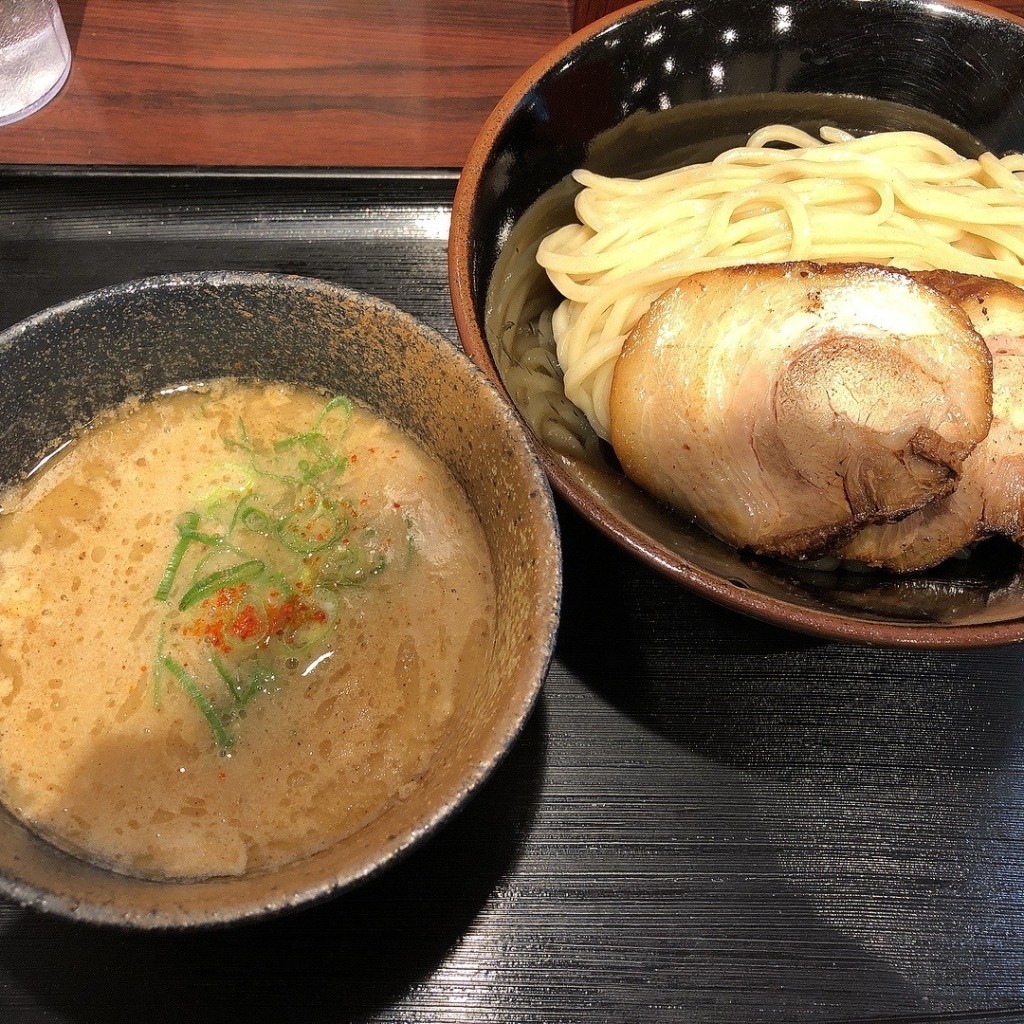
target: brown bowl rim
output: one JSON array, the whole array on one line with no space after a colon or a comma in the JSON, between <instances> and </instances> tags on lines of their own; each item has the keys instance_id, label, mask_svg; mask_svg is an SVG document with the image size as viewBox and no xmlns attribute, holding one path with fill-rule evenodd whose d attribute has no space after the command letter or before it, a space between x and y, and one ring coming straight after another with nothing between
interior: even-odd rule
<instances>
[{"instance_id":1,"label":"brown bowl rim","mask_svg":"<svg viewBox=\"0 0 1024 1024\"><path fill-rule=\"evenodd\" d=\"M526 425L539 458L555 490L599 530L650 567L712 601L736 611L782 627L826 639L836 639L876 645L922 649L953 649L995 646L1024 641L1024 618L1006 622L941 625L886 622L805 607L737 586L675 554L589 496L588 492L577 484ZM452 211L448 253L449 288L455 321L464 349L521 416L501 380L489 348L478 326L472 300L469 227L487 158L502 127L536 82L586 41L625 18L664 0L639 0L585 26L548 51L519 77L489 114L472 145L457 185ZM975 0L938 0L939 6L952 10L968 10L985 17L1024 27L1024 19Z\"/></svg>"}]
</instances>

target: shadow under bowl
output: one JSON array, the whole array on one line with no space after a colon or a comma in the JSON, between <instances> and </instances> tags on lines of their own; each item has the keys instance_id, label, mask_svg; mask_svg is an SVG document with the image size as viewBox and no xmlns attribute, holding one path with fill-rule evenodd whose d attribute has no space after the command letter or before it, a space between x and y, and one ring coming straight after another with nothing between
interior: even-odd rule
<instances>
[{"instance_id":1,"label":"shadow under bowl","mask_svg":"<svg viewBox=\"0 0 1024 1024\"><path fill-rule=\"evenodd\" d=\"M591 25L542 58L513 86L490 116L471 150L456 192L449 249L449 278L454 311L464 348L493 380L504 386L494 348L504 328L502 310L552 310L559 299L530 255L545 234L573 219L574 169L584 167L602 174L642 177L688 163L710 160L766 124L788 122L811 132L830 123L857 132L916 128L934 134L966 155L1024 150L1024 23L988 8L925 0L746 0L648 0ZM880 573L822 572L756 557L731 548L644 494L622 474L608 449L600 459L572 457L537 439L542 462L557 490L601 531L656 569L714 601L779 625L825 637L918 647L963 647L999 644L1024 639L1024 566L1017 545L982 544L975 555L907 579ZM527 423L531 419L521 393L517 405Z\"/></svg>"},{"instance_id":2,"label":"shadow under bowl","mask_svg":"<svg viewBox=\"0 0 1024 1024\"><path fill-rule=\"evenodd\" d=\"M80 426L126 399L180 384L229 377L291 383L350 397L407 432L454 473L480 520L491 552L497 595L493 653L484 677L466 680L455 696L456 716L428 773L407 797L390 804L379 817L327 849L275 870L199 881L153 881L115 873L59 851L0 808L0 888L25 904L82 920L145 928L227 924L294 908L334 894L380 871L448 818L488 776L518 736L538 694L551 657L559 612L561 573L557 527L550 491L519 422L485 377L446 340L387 303L324 282L266 274L200 273L155 278L100 290L38 314L0 334L0 481L15 480Z\"/></svg>"}]
</instances>

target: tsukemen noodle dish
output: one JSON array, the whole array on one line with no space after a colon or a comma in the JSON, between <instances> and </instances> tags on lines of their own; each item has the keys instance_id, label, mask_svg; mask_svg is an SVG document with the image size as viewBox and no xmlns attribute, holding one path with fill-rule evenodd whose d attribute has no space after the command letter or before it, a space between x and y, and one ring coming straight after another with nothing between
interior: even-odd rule
<instances>
[{"instance_id":1,"label":"tsukemen noodle dish","mask_svg":"<svg viewBox=\"0 0 1024 1024\"><path fill-rule=\"evenodd\" d=\"M149 878L195 879L273 869L342 840L403 798L429 770L453 717L455 693L487 667L496 596L487 541L467 497L445 466L402 431L348 399L294 386L221 380L134 400L101 417L26 477L3 490L0 533L0 798L14 815L58 847L113 870Z\"/></svg>"},{"instance_id":2,"label":"tsukemen noodle dish","mask_svg":"<svg viewBox=\"0 0 1024 1024\"><path fill-rule=\"evenodd\" d=\"M986 537L1024 542L1024 177L1024 155L965 154L924 130L851 131L838 123L812 129L770 122L708 159L688 161L650 175L619 177L582 169L531 207L514 228L492 274L486 320L488 343L509 393L548 448L578 462L617 466L644 491L737 549L799 565L912 575L961 557Z\"/></svg>"}]
</instances>

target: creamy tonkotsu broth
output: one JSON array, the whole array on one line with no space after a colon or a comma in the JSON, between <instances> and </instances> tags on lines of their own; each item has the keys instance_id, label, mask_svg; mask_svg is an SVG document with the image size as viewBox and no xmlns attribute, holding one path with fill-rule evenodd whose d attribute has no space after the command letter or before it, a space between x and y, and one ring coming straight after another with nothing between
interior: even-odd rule
<instances>
[{"instance_id":1,"label":"creamy tonkotsu broth","mask_svg":"<svg viewBox=\"0 0 1024 1024\"><path fill-rule=\"evenodd\" d=\"M406 796L430 768L452 719L459 688L487 669L495 595L487 544L477 518L450 473L403 433L361 408L305 390L222 381L196 390L133 403L94 426L25 483L4 491L0 519L0 798L13 813L59 846L117 870L142 876L194 878L272 868L323 848L363 825Z\"/></svg>"}]
</instances>

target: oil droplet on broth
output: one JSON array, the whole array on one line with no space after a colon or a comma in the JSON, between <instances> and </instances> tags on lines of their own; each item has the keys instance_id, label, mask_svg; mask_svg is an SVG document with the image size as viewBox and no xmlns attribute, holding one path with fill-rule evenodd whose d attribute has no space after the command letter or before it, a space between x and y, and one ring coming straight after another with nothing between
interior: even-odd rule
<instances>
[{"instance_id":1,"label":"oil droplet on broth","mask_svg":"<svg viewBox=\"0 0 1024 1024\"><path fill-rule=\"evenodd\" d=\"M95 426L69 449L20 494L16 514L0 514L0 636L8 636L11 622L32 622L33 629L16 629L17 643L0 648L0 798L24 820L65 848L130 873L159 877L197 877L273 867L329 844L381 812L415 784L443 741L459 682L484 671L490 647L461 609L494 605L487 544L467 500L447 471L402 433L357 406L342 443L352 459L339 485L363 522L392 515L395 501L416 524L416 555L401 571L345 592L332 637L321 639L321 651L345 651L316 664L308 651L280 666L275 686L236 720L237 737L228 757L222 757L202 716L174 680L165 679L157 701L150 676L160 620L152 597L176 539L177 518L213 486L238 487L246 473L209 466L231 462L223 439L243 419L252 438L264 444L317 418L325 397L302 389L222 382L196 393L158 398ZM410 714L412 690L446 710L435 715ZM18 616L26 600L44 603L54 614ZM36 784L13 768L23 762L39 776ZM424 686L423 665L433 665L430 687ZM47 734L35 726L40 714L53 729ZM61 649L62 667L54 671L53 649Z\"/></svg>"}]
</instances>

